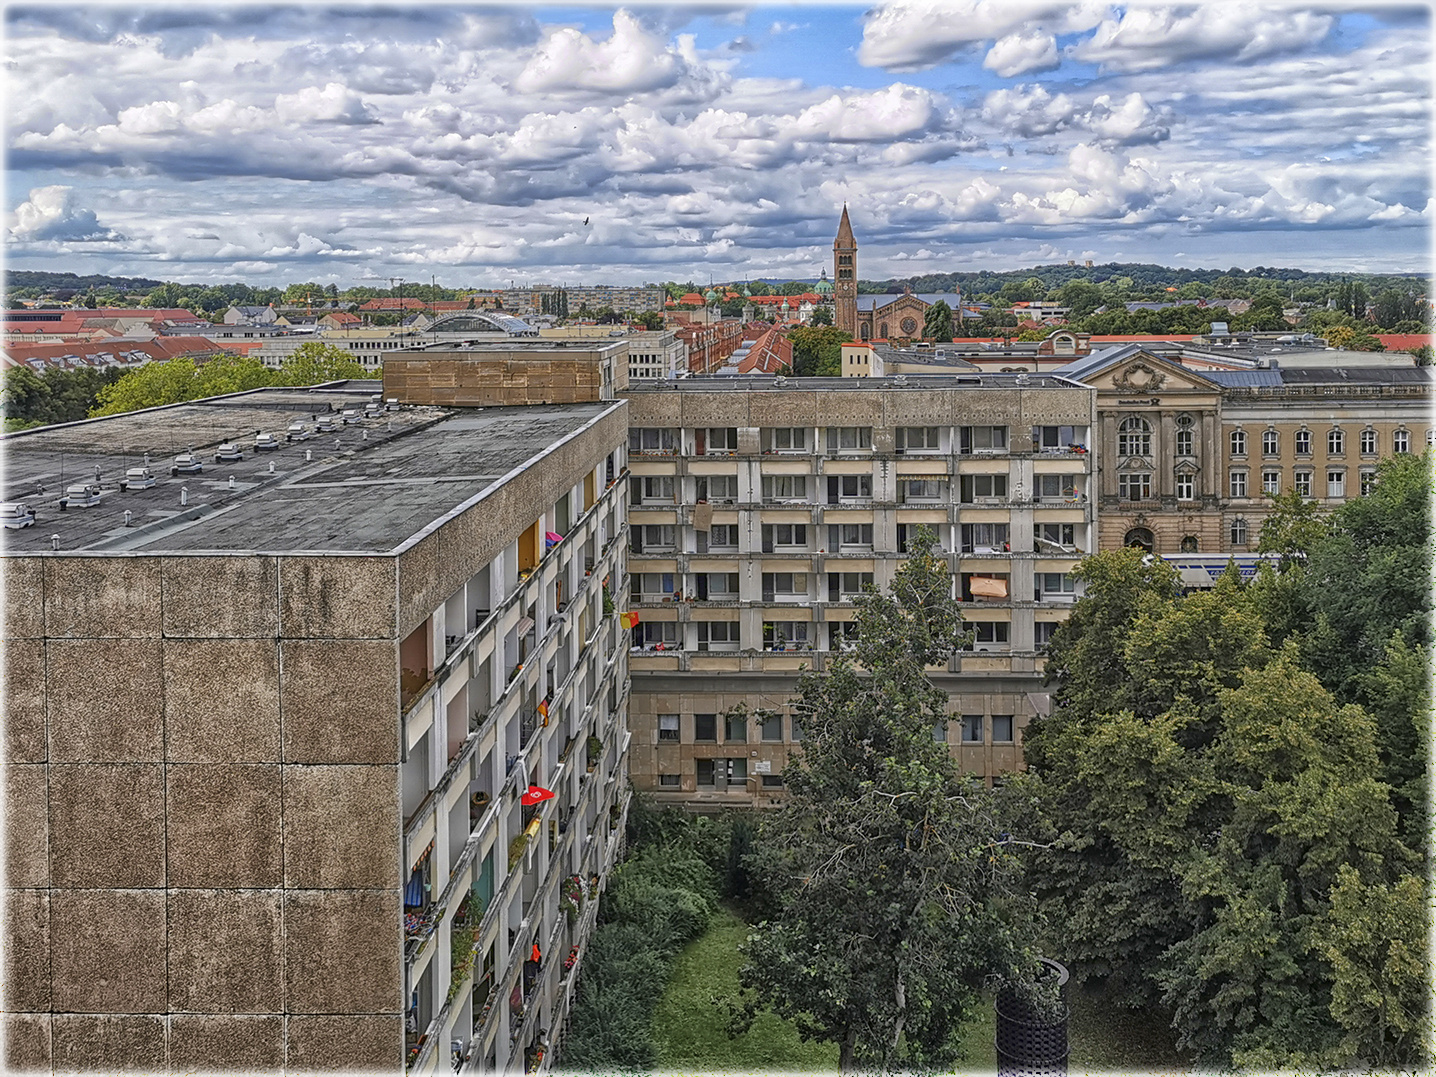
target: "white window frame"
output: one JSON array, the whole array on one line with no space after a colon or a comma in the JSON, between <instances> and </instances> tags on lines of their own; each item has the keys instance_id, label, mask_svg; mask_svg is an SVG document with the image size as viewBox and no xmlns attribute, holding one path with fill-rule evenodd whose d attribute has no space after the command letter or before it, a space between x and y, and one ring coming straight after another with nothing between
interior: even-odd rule
<instances>
[{"instance_id":1,"label":"white window frame","mask_svg":"<svg viewBox=\"0 0 1436 1077\"><path fill-rule=\"evenodd\" d=\"M1229 497L1236 498L1247 498L1247 472L1243 470L1231 470L1229 474Z\"/></svg>"},{"instance_id":2,"label":"white window frame","mask_svg":"<svg viewBox=\"0 0 1436 1077\"><path fill-rule=\"evenodd\" d=\"M1326 475L1326 498L1346 497L1345 471L1340 469L1328 469Z\"/></svg>"}]
</instances>

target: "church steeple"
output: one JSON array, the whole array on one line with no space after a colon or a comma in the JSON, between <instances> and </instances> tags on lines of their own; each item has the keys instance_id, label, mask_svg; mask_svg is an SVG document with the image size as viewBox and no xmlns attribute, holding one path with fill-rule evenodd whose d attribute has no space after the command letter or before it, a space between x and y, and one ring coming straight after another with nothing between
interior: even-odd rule
<instances>
[{"instance_id":1,"label":"church steeple","mask_svg":"<svg viewBox=\"0 0 1436 1077\"><path fill-rule=\"evenodd\" d=\"M834 275L833 290L835 327L847 332L857 340L856 282L857 278L857 243L853 233L845 202L841 215L837 236L834 241Z\"/></svg>"}]
</instances>

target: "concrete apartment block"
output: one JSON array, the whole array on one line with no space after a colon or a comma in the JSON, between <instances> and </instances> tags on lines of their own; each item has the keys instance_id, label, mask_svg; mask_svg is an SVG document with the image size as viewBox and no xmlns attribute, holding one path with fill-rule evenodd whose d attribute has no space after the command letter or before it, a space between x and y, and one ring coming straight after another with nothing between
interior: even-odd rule
<instances>
[{"instance_id":1,"label":"concrete apartment block","mask_svg":"<svg viewBox=\"0 0 1436 1077\"><path fill-rule=\"evenodd\" d=\"M397 352L385 357L383 375L385 394L403 403L461 407L578 403L612 399L628 386L628 343L622 340L518 341L463 345L439 344L427 348Z\"/></svg>"},{"instance_id":2,"label":"concrete apartment block","mask_svg":"<svg viewBox=\"0 0 1436 1077\"><path fill-rule=\"evenodd\" d=\"M665 385L635 383L630 389L630 604L643 620L631 633L633 776L637 789L701 810L775 803L783 795L780 773L800 735L785 707L802 668L822 670L854 615L853 598L868 582L883 590L899 567L905 545L922 524L935 530L975 641L932 678L949 693L951 722L936 732L967 771L992 779L1021 766L1021 728L1048 705L1041 681L1044 642L1069 611L1078 589L1068 573L1096 543L1091 456L1083 450L1095 422L1093 389L1061 377L974 374L967 376L803 380L693 377ZM778 712L768 723L725 723L724 713L739 703Z\"/></svg>"},{"instance_id":3,"label":"concrete apartment block","mask_svg":"<svg viewBox=\"0 0 1436 1077\"><path fill-rule=\"evenodd\" d=\"M563 967L571 946L584 953L603 879L618 854L626 808L626 648L602 590L625 579L626 405L622 401L467 410L376 406L374 382L326 391L266 390L8 437L8 496L36 509L37 526L6 532L4 557L6 871L4 913L4 1068L12 1070L437 1072L457 1065L511 1071L555 1052L577 972ZM369 405L366 417L259 457L244 435ZM245 443L245 460L209 468L208 451L222 439ZM73 479L100 485L99 504L59 506ZM206 471L168 475L171 454L190 448ZM560 901L577 876L583 896L570 918ZM519 803L530 782L555 793L532 807ZM119 485L127 469L148 466L156 480Z\"/></svg>"}]
</instances>

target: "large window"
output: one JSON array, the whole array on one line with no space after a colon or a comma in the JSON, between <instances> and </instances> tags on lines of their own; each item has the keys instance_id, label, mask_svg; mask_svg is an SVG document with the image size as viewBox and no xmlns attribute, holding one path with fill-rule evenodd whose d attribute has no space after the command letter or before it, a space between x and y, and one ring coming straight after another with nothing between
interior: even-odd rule
<instances>
[{"instance_id":1,"label":"large window","mask_svg":"<svg viewBox=\"0 0 1436 1077\"><path fill-rule=\"evenodd\" d=\"M829 548L835 551L845 549L855 549L870 550L873 545L873 524L845 523L843 524L829 525Z\"/></svg>"},{"instance_id":2,"label":"large window","mask_svg":"<svg viewBox=\"0 0 1436 1077\"><path fill-rule=\"evenodd\" d=\"M1310 430L1302 429L1295 432L1295 453L1299 456L1308 456L1312 454L1312 434Z\"/></svg>"},{"instance_id":3,"label":"large window","mask_svg":"<svg viewBox=\"0 0 1436 1077\"><path fill-rule=\"evenodd\" d=\"M1118 485L1119 499L1124 500L1136 501L1151 499L1151 473L1143 471L1132 472L1119 472L1118 477Z\"/></svg>"},{"instance_id":4,"label":"large window","mask_svg":"<svg viewBox=\"0 0 1436 1077\"><path fill-rule=\"evenodd\" d=\"M1009 642L1010 626L1007 621L982 621L971 620L966 623L972 633L972 638L963 646L963 650L984 650L997 649L1004 646Z\"/></svg>"},{"instance_id":5,"label":"large window","mask_svg":"<svg viewBox=\"0 0 1436 1077\"><path fill-rule=\"evenodd\" d=\"M715 786L715 759L695 759L696 783L699 788L710 788Z\"/></svg>"},{"instance_id":6,"label":"large window","mask_svg":"<svg viewBox=\"0 0 1436 1077\"><path fill-rule=\"evenodd\" d=\"M716 742L717 736L716 713L694 714L694 742Z\"/></svg>"},{"instance_id":7,"label":"large window","mask_svg":"<svg viewBox=\"0 0 1436 1077\"><path fill-rule=\"evenodd\" d=\"M698 501L721 502L731 502L737 499L737 475L713 475L711 476L698 476L695 481L696 495Z\"/></svg>"},{"instance_id":8,"label":"large window","mask_svg":"<svg viewBox=\"0 0 1436 1077\"><path fill-rule=\"evenodd\" d=\"M832 452L857 451L870 451L872 446L872 427L829 427L826 431L826 439L827 449Z\"/></svg>"},{"instance_id":9,"label":"large window","mask_svg":"<svg viewBox=\"0 0 1436 1077\"><path fill-rule=\"evenodd\" d=\"M763 552L771 553L776 550L806 548L808 544L807 524L783 523L785 524L764 524L761 529Z\"/></svg>"},{"instance_id":10,"label":"large window","mask_svg":"<svg viewBox=\"0 0 1436 1077\"><path fill-rule=\"evenodd\" d=\"M783 738L783 720L781 715L775 714L770 714L763 717L760 721L760 736L762 741L769 742L781 742Z\"/></svg>"},{"instance_id":11,"label":"large window","mask_svg":"<svg viewBox=\"0 0 1436 1077\"><path fill-rule=\"evenodd\" d=\"M1044 650L1050 642L1060 622L1038 621L1034 623L1034 645L1039 652Z\"/></svg>"},{"instance_id":12,"label":"large window","mask_svg":"<svg viewBox=\"0 0 1436 1077\"><path fill-rule=\"evenodd\" d=\"M674 478L670 476L644 476L631 478L630 498L635 504L670 503L674 502Z\"/></svg>"},{"instance_id":13,"label":"large window","mask_svg":"<svg viewBox=\"0 0 1436 1077\"><path fill-rule=\"evenodd\" d=\"M1376 474L1374 469L1364 468L1359 471L1359 491L1361 496L1368 496L1374 488L1376 481Z\"/></svg>"},{"instance_id":14,"label":"large window","mask_svg":"<svg viewBox=\"0 0 1436 1077\"><path fill-rule=\"evenodd\" d=\"M854 597L863 593L865 588L873 584L875 574L868 572L828 573L829 601L849 601Z\"/></svg>"},{"instance_id":15,"label":"large window","mask_svg":"<svg viewBox=\"0 0 1436 1077\"><path fill-rule=\"evenodd\" d=\"M1247 475L1245 471L1234 470L1229 473L1229 496L1235 498L1247 496Z\"/></svg>"},{"instance_id":16,"label":"large window","mask_svg":"<svg viewBox=\"0 0 1436 1077\"><path fill-rule=\"evenodd\" d=\"M869 473L859 475L839 475L827 477L827 487L828 503L832 504L850 500L870 500L872 496L872 477Z\"/></svg>"},{"instance_id":17,"label":"large window","mask_svg":"<svg viewBox=\"0 0 1436 1077\"><path fill-rule=\"evenodd\" d=\"M726 715L725 722L724 739L725 743L747 743L747 723L745 715Z\"/></svg>"},{"instance_id":18,"label":"large window","mask_svg":"<svg viewBox=\"0 0 1436 1077\"><path fill-rule=\"evenodd\" d=\"M761 578L764 602L791 601L809 598L809 585L808 574L803 572L779 572L775 573L764 573Z\"/></svg>"},{"instance_id":19,"label":"large window","mask_svg":"<svg viewBox=\"0 0 1436 1077\"><path fill-rule=\"evenodd\" d=\"M992 726L992 742L997 743L1011 743L1014 739L1014 721L1012 715L993 715L991 720Z\"/></svg>"},{"instance_id":20,"label":"large window","mask_svg":"<svg viewBox=\"0 0 1436 1077\"><path fill-rule=\"evenodd\" d=\"M1393 433L1393 444L1392 448L1394 453L1409 453L1410 449L1410 435L1408 431L1404 429L1399 429Z\"/></svg>"},{"instance_id":21,"label":"large window","mask_svg":"<svg viewBox=\"0 0 1436 1077\"><path fill-rule=\"evenodd\" d=\"M1294 490L1300 497L1312 497L1313 473L1308 470L1296 470L1294 474Z\"/></svg>"},{"instance_id":22,"label":"large window","mask_svg":"<svg viewBox=\"0 0 1436 1077\"><path fill-rule=\"evenodd\" d=\"M669 455L675 451L678 443L678 430L666 428L629 428L629 447L631 453Z\"/></svg>"},{"instance_id":23,"label":"large window","mask_svg":"<svg viewBox=\"0 0 1436 1077\"><path fill-rule=\"evenodd\" d=\"M1067 451L1078 442L1077 428L1070 426L1033 426L1032 431L1033 450L1040 452L1058 452Z\"/></svg>"},{"instance_id":24,"label":"large window","mask_svg":"<svg viewBox=\"0 0 1436 1077\"><path fill-rule=\"evenodd\" d=\"M962 742L966 744L982 744L984 739L984 716L979 714L965 714L961 716L962 732Z\"/></svg>"},{"instance_id":25,"label":"large window","mask_svg":"<svg viewBox=\"0 0 1436 1077\"><path fill-rule=\"evenodd\" d=\"M1246 545L1248 533L1246 521L1242 517L1237 517L1231 522L1230 531L1230 540L1233 545Z\"/></svg>"},{"instance_id":26,"label":"large window","mask_svg":"<svg viewBox=\"0 0 1436 1077\"><path fill-rule=\"evenodd\" d=\"M1060 548L1062 552L1075 552L1075 533L1076 525L1071 523L1039 523L1034 526L1034 540L1035 552L1042 552L1053 547Z\"/></svg>"},{"instance_id":27,"label":"large window","mask_svg":"<svg viewBox=\"0 0 1436 1077\"><path fill-rule=\"evenodd\" d=\"M659 714L658 719L658 740L676 742L680 740L680 723L678 714Z\"/></svg>"},{"instance_id":28,"label":"large window","mask_svg":"<svg viewBox=\"0 0 1436 1077\"><path fill-rule=\"evenodd\" d=\"M1368 428L1360 432L1360 453L1366 456L1375 455L1378 450L1378 445L1377 434L1374 429Z\"/></svg>"},{"instance_id":29,"label":"large window","mask_svg":"<svg viewBox=\"0 0 1436 1077\"><path fill-rule=\"evenodd\" d=\"M899 480L899 503L939 503L945 501L947 496L947 484L945 480L934 478L911 478Z\"/></svg>"},{"instance_id":30,"label":"large window","mask_svg":"<svg viewBox=\"0 0 1436 1077\"><path fill-rule=\"evenodd\" d=\"M1147 421L1137 416L1130 416L1121 421L1118 430L1118 456L1151 456L1151 427Z\"/></svg>"},{"instance_id":31,"label":"large window","mask_svg":"<svg viewBox=\"0 0 1436 1077\"><path fill-rule=\"evenodd\" d=\"M940 428L934 427L910 427L898 428L895 433L895 446L899 451L910 452L935 452L940 450Z\"/></svg>"},{"instance_id":32,"label":"large window","mask_svg":"<svg viewBox=\"0 0 1436 1077\"><path fill-rule=\"evenodd\" d=\"M1268 429L1262 433L1262 452L1263 456L1275 456L1279 455L1279 439L1277 431L1273 429Z\"/></svg>"},{"instance_id":33,"label":"large window","mask_svg":"<svg viewBox=\"0 0 1436 1077\"><path fill-rule=\"evenodd\" d=\"M671 573L631 573L630 597L634 601L670 601L675 588L675 575Z\"/></svg>"},{"instance_id":34,"label":"large window","mask_svg":"<svg viewBox=\"0 0 1436 1077\"><path fill-rule=\"evenodd\" d=\"M1344 432L1339 428L1334 428L1328 432L1327 441L1327 453L1331 456L1339 456L1344 454Z\"/></svg>"},{"instance_id":35,"label":"large window","mask_svg":"<svg viewBox=\"0 0 1436 1077\"><path fill-rule=\"evenodd\" d=\"M1076 595L1076 582L1070 574L1045 572L1036 574L1034 580L1036 599L1040 601L1057 597Z\"/></svg>"},{"instance_id":36,"label":"large window","mask_svg":"<svg viewBox=\"0 0 1436 1077\"><path fill-rule=\"evenodd\" d=\"M1177 428L1175 436L1175 451L1178 456L1194 456L1194 432L1195 422L1192 416L1185 414L1178 416L1176 420Z\"/></svg>"},{"instance_id":37,"label":"large window","mask_svg":"<svg viewBox=\"0 0 1436 1077\"><path fill-rule=\"evenodd\" d=\"M1280 488L1281 472L1278 470L1263 470L1262 475L1262 489L1264 494L1275 496L1280 494Z\"/></svg>"},{"instance_id":38,"label":"large window","mask_svg":"<svg viewBox=\"0 0 1436 1077\"><path fill-rule=\"evenodd\" d=\"M1332 469L1327 471L1327 478L1326 482L1327 488L1326 496L1330 498L1345 497L1345 474L1343 470Z\"/></svg>"},{"instance_id":39,"label":"large window","mask_svg":"<svg viewBox=\"0 0 1436 1077\"><path fill-rule=\"evenodd\" d=\"M780 428L765 428L763 432L763 447L766 451L781 452L807 452L807 428L778 427Z\"/></svg>"},{"instance_id":40,"label":"large window","mask_svg":"<svg viewBox=\"0 0 1436 1077\"><path fill-rule=\"evenodd\" d=\"M809 649L811 623L802 621L777 621L763 623L763 648L767 651L788 651Z\"/></svg>"},{"instance_id":41,"label":"large window","mask_svg":"<svg viewBox=\"0 0 1436 1077\"><path fill-rule=\"evenodd\" d=\"M972 453L999 453L1007 451L1007 426L965 426L960 428L959 435L960 452L965 454Z\"/></svg>"},{"instance_id":42,"label":"large window","mask_svg":"<svg viewBox=\"0 0 1436 1077\"><path fill-rule=\"evenodd\" d=\"M986 474L982 475L961 475L960 480L960 498L963 503L973 503L979 500L993 500L1005 498L1008 492L1008 476L1004 474ZM1036 476L1040 484L1040 480L1052 480L1051 485L1054 497L1060 488L1063 477L1054 475ZM919 480L907 480L911 483Z\"/></svg>"},{"instance_id":43,"label":"large window","mask_svg":"<svg viewBox=\"0 0 1436 1077\"><path fill-rule=\"evenodd\" d=\"M1079 477L1075 475L1051 475L1043 474L1033 476L1033 487L1034 501L1068 500L1076 498L1079 494Z\"/></svg>"},{"instance_id":44,"label":"large window","mask_svg":"<svg viewBox=\"0 0 1436 1077\"><path fill-rule=\"evenodd\" d=\"M1000 553L1007 550L1009 542L1009 531L1007 523L970 523L961 525L962 553Z\"/></svg>"},{"instance_id":45,"label":"large window","mask_svg":"<svg viewBox=\"0 0 1436 1077\"><path fill-rule=\"evenodd\" d=\"M1194 500L1194 476L1187 472L1177 472L1174 477L1175 495L1178 500L1187 501Z\"/></svg>"},{"instance_id":46,"label":"large window","mask_svg":"<svg viewBox=\"0 0 1436 1077\"><path fill-rule=\"evenodd\" d=\"M655 650L668 650L677 648L677 623L672 621L665 622L644 622L633 627L632 645L639 648Z\"/></svg>"},{"instance_id":47,"label":"large window","mask_svg":"<svg viewBox=\"0 0 1436 1077\"><path fill-rule=\"evenodd\" d=\"M1230 447L1231 455L1236 456L1245 456L1247 451L1247 436L1245 432L1241 430L1233 430L1230 435Z\"/></svg>"},{"instance_id":48,"label":"large window","mask_svg":"<svg viewBox=\"0 0 1436 1077\"><path fill-rule=\"evenodd\" d=\"M698 622L698 651L736 651L740 649L740 627L737 621L713 621L709 622Z\"/></svg>"},{"instance_id":49,"label":"large window","mask_svg":"<svg viewBox=\"0 0 1436 1077\"><path fill-rule=\"evenodd\" d=\"M807 475L772 475L762 477L762 491L764 500L805 500L807 496Z\"/></svg>"},{"instance_id":50,"label":"large window","mask_svg":"<svg viewBox=\"0 0 1436 1077\"><path fill-rule=\"evenodd\" d=\"M699 452L707 454L727 454L737 450L737 428L705 428L698 431L701 441Z\"/></svg>"},{"instance_id":51,"label":"large window","mask_svg":"<svg viewBox=\"0 0 1436 1077\"><path fill-rule=\"evenodd\" d=\"M738 544L738 526L734 524L712 524L708 532L708 541L707 546L709 551L714 551L722 549L736 549Z\"/></svg>"},{"instance_id":52,"label":"large window","mask_svg":"<svg viewBox=\"0 0 1436 1077\"><path fill-rule=\"evenodd\" d=\"M630 525L630 549L636 553L648 553L674 550L676 529L674 525L660 524L662 525Z\"/></svg>"}]
</instances>

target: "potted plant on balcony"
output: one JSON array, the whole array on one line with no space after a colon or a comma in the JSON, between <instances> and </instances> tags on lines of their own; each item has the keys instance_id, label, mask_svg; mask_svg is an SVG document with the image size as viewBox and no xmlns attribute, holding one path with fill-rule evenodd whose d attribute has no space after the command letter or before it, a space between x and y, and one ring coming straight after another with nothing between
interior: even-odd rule
<instances>
[{"instance_id":1,"label":"potted plant on balcony","mask_svg":"<svg viewBox=\"0 0 1436 1077\"><path fill-rule=\"evenodd\" d=\"M592 772L596 767L602 752L603 746L601 741L595 735L589 735L586 742L586 763L588 772Z\"/></svg>"}]
</instances>

